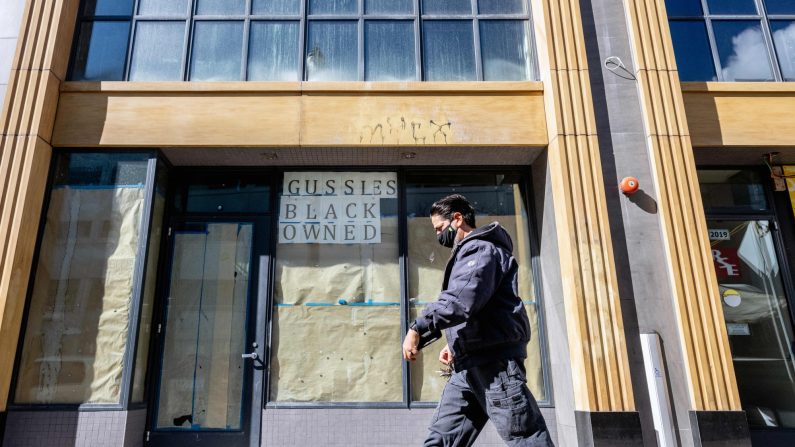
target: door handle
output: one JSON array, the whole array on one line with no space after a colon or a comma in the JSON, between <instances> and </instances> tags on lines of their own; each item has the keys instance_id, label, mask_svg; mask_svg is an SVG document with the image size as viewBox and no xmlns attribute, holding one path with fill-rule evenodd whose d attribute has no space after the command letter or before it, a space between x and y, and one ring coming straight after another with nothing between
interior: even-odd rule
<instances>
[{"instance_id":1,"label":"door handle","mask_svg":"<svg viewBox=\"0 0 795 447\"><path fill-rule=\"evenodd\" d=\"M248 354L241 354L241 357L245 359L247 358L250 359L254 360L258 359L258 355L256 352L252 352Z\"/></svg>"}]
</instances>

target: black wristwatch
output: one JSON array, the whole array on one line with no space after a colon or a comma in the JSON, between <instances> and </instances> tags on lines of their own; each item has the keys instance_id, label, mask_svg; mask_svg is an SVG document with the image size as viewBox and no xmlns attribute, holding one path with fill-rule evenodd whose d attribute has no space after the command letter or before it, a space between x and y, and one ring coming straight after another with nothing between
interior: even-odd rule
<instances>
[{"instance_id":1,"label":"black wristwatch","mask_svg":"<svg viewBox=\"0 0 795 447\"><path fill-rule=\"evenodd\" d=\"M412 322L409 327L409 330L414 330L414 331L419 333L419 331L417 329L416 321L412 321Z\"/></svg>"}]
</instances>

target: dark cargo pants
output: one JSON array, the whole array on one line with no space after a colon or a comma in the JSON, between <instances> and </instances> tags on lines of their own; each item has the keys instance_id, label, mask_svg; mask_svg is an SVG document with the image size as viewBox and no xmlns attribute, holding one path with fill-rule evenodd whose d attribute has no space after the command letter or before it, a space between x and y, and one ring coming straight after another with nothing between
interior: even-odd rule
<instances>
[{"instance_id":1,"label":"dark cargo pants","mask_svg":"<svg viewBox=\"0 0 795 447\"><path fill-rule=\"evenodd\" d=\"M424 444L425 447L439 446L446 447L471 446L486 423L490 418L501 438L510 446L553 446L542 415L533 396L527 387L524 366L521 361L503 360L491 364L474 367L453 374L444 389L430 426L428 436Z\"/></svg>"}]
</instances>

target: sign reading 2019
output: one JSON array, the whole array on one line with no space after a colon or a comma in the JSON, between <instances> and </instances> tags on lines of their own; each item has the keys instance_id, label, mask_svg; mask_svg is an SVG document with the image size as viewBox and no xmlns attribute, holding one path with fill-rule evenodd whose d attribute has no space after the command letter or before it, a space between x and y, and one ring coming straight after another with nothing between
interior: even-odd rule
<instances>
[{"instance_id":1,"label":"sign reading 2019","mask_svg":"<svg viewBox=\"0 0 795 447\"><path fill-rule=\"evenodd\" d=\"M286 172L284 178L279 217L279 243L342 244L375 244L381 242L381 199L395 199L397 195L397 180L395 172Z\"/></svg>"}]
</instances>

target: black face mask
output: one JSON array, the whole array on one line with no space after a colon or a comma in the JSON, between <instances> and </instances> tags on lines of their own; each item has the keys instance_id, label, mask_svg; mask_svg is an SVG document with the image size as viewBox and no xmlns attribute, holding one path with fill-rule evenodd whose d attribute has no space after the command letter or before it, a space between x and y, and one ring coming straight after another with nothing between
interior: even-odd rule
<instances>
[{"instance_id":1,"label":"black face mask","mask_svg":"<svg viewBox=\"0 0 795 447\"><path fill-rule=\"evenodd\" d=\"M438 242L443 246L450 248L454 246L457 230L453 226L451 222L448 226L437 235Z\"/></svg>"}]
</instances>

